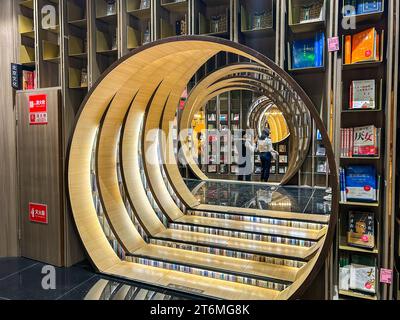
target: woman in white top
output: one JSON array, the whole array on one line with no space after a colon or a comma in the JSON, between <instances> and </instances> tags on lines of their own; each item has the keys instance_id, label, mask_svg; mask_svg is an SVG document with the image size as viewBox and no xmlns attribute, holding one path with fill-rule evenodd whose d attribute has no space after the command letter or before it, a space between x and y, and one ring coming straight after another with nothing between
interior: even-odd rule
<instances>
[{"instance_id":1,"label":"woman in white top","mask_svg":"<svg viewBox=\"0 0 400 320\"><path fill-rule=\"evenodd\" d=\"M267 128L262 131L262 135L258 141L258 150L260 154L260 158L262 167L261 176L261 181L264 182L268 182L269 177L270 173L271 164L272 156L275 160L278 157L279 153L273 149L272 141L270 137L270 130Z\"/></svg>"}]
</instances>

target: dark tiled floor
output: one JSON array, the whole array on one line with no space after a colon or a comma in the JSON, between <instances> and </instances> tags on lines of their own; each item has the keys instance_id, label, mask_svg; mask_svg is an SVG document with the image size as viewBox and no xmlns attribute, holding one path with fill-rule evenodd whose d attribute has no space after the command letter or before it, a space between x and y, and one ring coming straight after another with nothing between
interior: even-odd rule
<instances>
[{"instance_id":1,"label":"dark tiled floor","mask_svg":"<svg viewBox=\"0 0 400 320\"><path fill-rule=\"evenodd\" d=\"M212 181L202 182L198 180L187 179L185 181L188 187L199 200L202 204L220 205L224 206L254 208L269 210L292 211L292 212L322 214L329 214L331 210L330 202L323 200L327 194L325 190L320 188L301 187L291 186L279 186L251 183L252 184L235 182L217 181Z\"/></svg>"},{"instance_id":2,"label":"dark tiled floor","mask_svg":"<svg viewBox=\"0 0 400 320\"><path fill-rule=\"evenodd\" d=\"M102 300L119 299L134 300L138 299L145 300L170 300L194 298L186 295L180 295L163 290L132 283L127 283L95 274L87 263L82 263L70 268L56 268L56 290L46 290L42 288L42 282L44 275L41 269L46 265L44 264L24 258L0 258L0 300L79 300L88 299L89 296Z\"/></svg>"}]
</instances>

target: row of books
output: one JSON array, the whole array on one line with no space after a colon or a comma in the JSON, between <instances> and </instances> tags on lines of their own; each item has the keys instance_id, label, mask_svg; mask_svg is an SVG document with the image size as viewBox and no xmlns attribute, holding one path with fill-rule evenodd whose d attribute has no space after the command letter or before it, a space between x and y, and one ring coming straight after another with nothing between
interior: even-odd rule
<instances>
[{"instance_id":1,"label":"row of books","mask_svg":"<svg viewBox=\"0 0 400 320\"><path fill-rule=\"evenodd\" d=\"M340 187L340 196L342 202L352 201L367 202L377 202L378 187L378 183L376 169L373 165L354 165L339 169Z\"/></svg>"},{"instance_id":2,"label":"row of books","mask_svg":"<svg viewBox=\"0 0 400 320\"><path fill-rule=\"evenodd\" d=\"M252 222L273 225L290 227L297 228L313 230L321 230L325 225L322 224L305 222L288 220L284 220L268 218L264 218L248 216L232 215L220 213L207 212L195 211L188 211L188 214L203 217L207 217L211 218L224 219L237 221Z\"/></svg>"},{"instance_id":3,"label":"row of books","mask_svg":"<svg viewBox=\"0 0 400 320\"><path fill-rule=\"evenodd\" d=\"M339 260L339 289L349 291L347 290L352 290L361 292L369 294L375 294L377 285L377 276L376 259L370 257L353 254L351 255L347 253L341 253Z\"/></svg>"},{"instance_id":4,"label":"row of books","mask_svg":"<svg viewBox=\"0 0 400 320\"><path fill-rule=\"evenodd\" d=\"M297 268L301 268L307 264L302 261L272 257L264 256L241 252L229 250L210 247L197 246L189 244L179 243L168 241L161 240L157 239L151 239L151 244L159 245L168 247L173 248L206 253L236 258L255 261L260 262L277 265L293 267Z\"/></svg>"},{"instance_id":5,"label":"row of books","mask_svg":"<svg viewBox=\"0 0 400 320\"><path fill-rule=\"evenodd\" d=\"M379 156L379 135L380 131L373 125L368 126L349 128L341 128L340 145L340 153L341 157L356 157L375 156Z\"/></svg>"},{"instance_id":6,"label":"row of books","mask_svg":"<svg viewBox=\"0 0 400 320\"><path fill-rule=\"evenodd\" d=\"M212 278L245 284L281 291L287 288L287 285L270 281L261 280L240 276L213 271L181 265L148 259L142 258L137 258L136 261L137 263L154 267L177 271Z\"/></svg>"},{"instance_id":7,"label":"row of books","mask_svg":"<svg viewBox=\"0 0 400 320\"><path fill-rule=\"evenodd\" d=\"M380 35L374 27L362 31L353 35L345 35L344 52L344 58L345 64L351 64L367 62L371 62L380 61L381 57L380 47L381 43Z\"/></svg>"},{"instance_id":8,"label":"row of books","mask_svg":"<svg viewBox=\"0 0 400 320\"><path fill-rule=\"evenodd\" d=\"M344 16L347 17L357 15L376 13L381 12L383 9L383 5L382 0L344 0L343 13Z\"/></svg>"},{"instance_id":9,"label":"row of books","mask_svg":"<svg viewBox=\"0 0 400 320\"><path fill-rule=\"evenodd\" d=\"M257 234L241 232L230 230L226 230L206 227L189 225L171 223L170 227L172 229L188 231L208 234L224 236L232 237L236 238L267 242L283 244L304 247L311 247L316 242L297 239L286 238L275 236Z\"/></svg>"}]
</instances>

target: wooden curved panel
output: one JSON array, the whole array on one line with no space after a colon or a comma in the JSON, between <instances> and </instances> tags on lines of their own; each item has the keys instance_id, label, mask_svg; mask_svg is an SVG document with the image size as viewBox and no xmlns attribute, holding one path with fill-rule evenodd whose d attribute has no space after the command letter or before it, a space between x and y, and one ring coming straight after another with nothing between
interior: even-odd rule
<instances>
[{"instance_id":1,"label":"wooden curved panel","mask_svg":"<svg viewBox=\"0 0 400 320\"><path fill-rule=\"evenodd\" d=\"M337 183L336 169L332 151L327 134L312 103L305 93L288 75L269 60L253 50L226 40L193 36L166 39L141 47L112 66L91 90L82 105L71 140L68 155L68 194L77 228L91 261L100 272L163 287L174 285L200 290L204 296L232 299L269 299L292 298L302 293L321 267L332 241L334 224L336 223ZM134 243L132 250L141 245L142 241L135 233L129 235L126 219L117 217L126 213L117 194L115 174L111 174L111 168L115 163L116 142L122 119L123 111L131 108L124 127L124 140L133 148L128 150L139 150L140 127L145 116L145 111L153 102L160 88L160 102L172 92L175 84L171 80L170 87L162 88L162 83L168 78L172 79L176 69L179 74L181 62L176 60L177 53L190 57L201 57L197 60L192 58L193 66L201 67L202 59L221 51L225 51L240 55L257 63L262 67L270 69L292 88L313 116L327 149L328 159L332 174L333 202L333 212L326 236L320 239L317 244L304 251L304 257L319 249L321 253L314 256L307 265L307 269L302 269L300 277L286 290L280 293L274 290L182 273L143 265L120 260L112 249L99 223L92 198L90 175L90 162L96 132L103 118L98 151L98 169L102 172L99 178L102 201L119 240L125 239L129 243ZM124 173L126 180L134 181L131 190L145 193L140 178L140 173L135 166L127 179L127 169ZM124 168L139 159L138 153L133 155L123 153ZM139 199L130 194L132 204L136 209L142 205L146 208L146 199ZM236 239L231 239L227 242L239 247L251 247L251 241L240 241ZM284 248L283 245L260 245L260 249L267 250ZM187 233L170 231L174 237L186 237ZM156 70L157 63L164 59L165 69ZM141 72L148 77L145 84L140 76ZM191 70L191 66L182 67L182 72ZM143 219L147 219L155 211L151 210ZM171 69L169 77L161 75ZM163 183L158 177L151 182ZM127 128L128 123L135 123L131 128ZM102 144L109 144L110 151ZM180 94L177 88L173 95ZM159 81L150 81L156 77ZM155 121L150 127L156 127ZM117 105L124 110L117 110ZM287 253L292 250L289 245ZM133 137L136 141L128 141ZM160 117L154 116L154 121Z\"/></svg>"}]
</instances>

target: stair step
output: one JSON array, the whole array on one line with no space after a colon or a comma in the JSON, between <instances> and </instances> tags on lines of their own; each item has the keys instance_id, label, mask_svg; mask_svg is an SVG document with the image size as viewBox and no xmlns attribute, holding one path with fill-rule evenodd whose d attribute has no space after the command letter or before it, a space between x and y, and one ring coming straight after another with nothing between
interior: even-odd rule
<instances>
[{"instance_id":1,"label":"stair step","mask_svg":"<svg viewBox=\"0 0 400 320\"><path fill-rule=\"evenodd\" d=\"M323 237L326 234L327 226L319 230L297 228L278 225L258 223L254 222L238 221L226 219L213 218L190 215L186 215L173 222L170 227L178 229L201 232L198 227L211 228L241 232L242 233L246 233L262 235L279 236L284 237L316 241ZM186 230L184 226L189 227Z\"/></svg>"},{"instance_id":2,"label":"stair step","mask_svg":"<svg viewBox=\"0 0 400 320\"><path fill-rule=\"evenodd\" d=\"M251 216L269 218L291 220L308 222L321 223L328 224L330 219L330 215L318 214L301 213L281 211L275 210L265 210L249 208L238 208L213 205L201 204L191 209L197 211L211 212L233 214Z\"/></svg>"},{"instance_id":3,"label":"stair step","mask_svg":"<svg viewBox=\"0 0 400 320\"><path fill-rule=\"evenodd\" d=\"M212 247L255 254L301 260L309 260L319 247L321 243L322 239L317 243L313 243L310 247L261 241L249 240L248 239L234 238L227 236L223 236L179 230L167 229L152 238L161 240L185 243L197 246L208 246Z\"/></svg>"},{"instance_id":4,"label":"stair step","mask_svg":"<svg viewBox=\"0 0 400 320\"><path fill-rule=\"evenodd\" d=\"M150 244L134 252L131 256L158 261L171 264L204 270L253 279L280 283L289 284L295 281L301 268L255 261L241 259L204 253L185 250Z\"/></svg>"}]
</instances>

